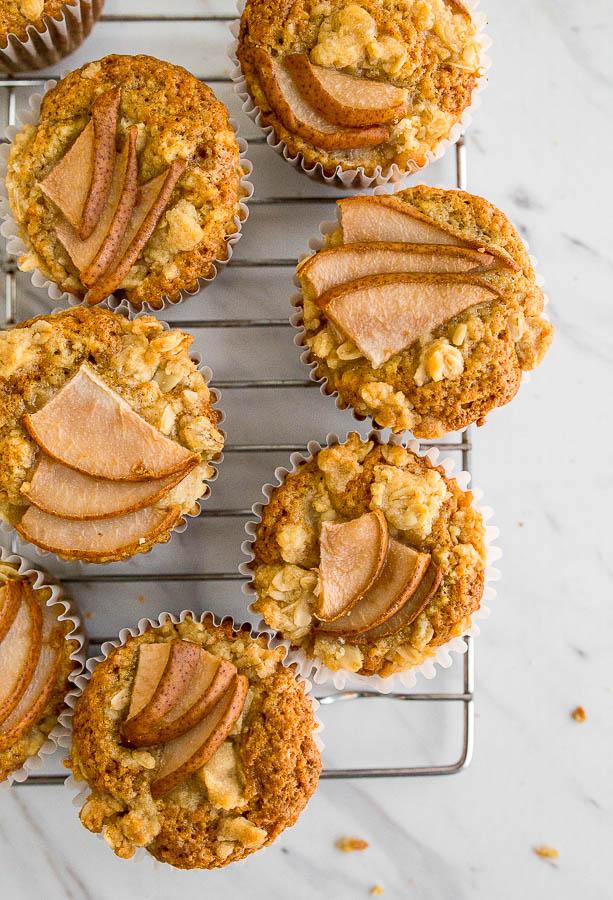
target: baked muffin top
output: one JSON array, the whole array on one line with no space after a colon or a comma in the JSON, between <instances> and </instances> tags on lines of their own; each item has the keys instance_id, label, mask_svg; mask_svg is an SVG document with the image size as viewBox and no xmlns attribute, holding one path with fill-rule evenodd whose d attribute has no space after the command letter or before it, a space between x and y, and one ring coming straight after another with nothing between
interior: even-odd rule
<instances>
[{"instance_id":1,"label":"baked muffin top","mask_svg":"<svg viewBox=\"0 0 613 900\"><path fill-rule=\"evenodd\" d=\"M308 656L332 669L385 677L419 665L442 645L467 630L472 612L479 608L483 591L486 560L485 531L481 514L474 508L472 494L461 490L445 471L401 446L363 440L353 432L344 443L326 447L287 476L264 507L253 546L253 587L257 596L253 607L275 631Z\"/></svg>"},{"instance_id":2,"label":"baked muffin top","mask_svg":"<svg viewBox=\"0 0 613 900\"><path fill-rule=\"evenodd\" d=\"M538 366L551 342L553 327L542 315L545 302L524 243L505 215L485 199L463 192L420 185L392 195L348 198L338 201L339 227L325 237L325 248L301 263L297 269L303 296L304 342L318 377L327 379L329 390L338 392L342 404L396 432L411 430L417 437L434 438L474 423L482 424L489 411L510 401L519 388L522 373Z\"/></svg>"},{"instance_id":3,"label":"baked muffin top","mask_svg":"<svg viewBox=\"0 0 613 900\"><path fill-rule=\"evenodd\" d=\"M52 591L48 588L33 590L34 578L22 578L14 565L0 561L0 655L2 674L2 683L0 689L0 783L17 770L31 757L36 755L57 723L58 717L64 706L64 698L70 688L69 677L78 665L70 657L79 647L78 641L65 638L73 628L72 622L57 619L63 611L61 604L46 607Z\"/></svg>"},{"instance_id":4,"label":"baked muffin top","mask_svg":"<svg viewBox=\"0 0 613 900\"><path fill-rule=\"evenodd\" d=\"M294 824L317 785L322 762L313 735L315 727L312 705L292 671L282 665L283 649L269 650L263 637L253 638L246 632L234 632L228 622L216 627L209 617L202 624L189 617L179 624L166 623L128 641L97 666L75 708L73 741L69 765L77 779L86 781L91 791L79 814L86 829L101 833L117 855L129 859L138 847L143 847L157 859L180 868L216 868L240 859L271 843L286 827ZM128 746L124 737L144 644L181 643L182 649L214 657L237 672L247 692L235 723L228 723L211 757L209 747L197 760L204 763L169 789L161 792L155 787L168 752L164 744Z\"/></svg>"},{"instance_id":5,"label":"baked muffin top","mask_svg":"<svg viewBox=\"0 0 613 900\"><path fill-rule=\"evenodd\" d=\"M248 0L242 16L237 55L251 96L262 114L262 124L273 126L277 138L285 142L292 156L301 153L308 164L320 163L325 170L362 168L371 175L377 166L385 168L394 163L403 171L411 171L427 163L427 156L452 129L471 102L472 93L482 72L480 65L480 43L475 25L464 5L452 0L309 0Z\"/></svg>"},{"instance_id":6,"label":"baked muffin top","mask_svg":"<svg viewBox=\"0 0 613 900\"><path fill-rule=\"evenodd\" d=\"M44 18L48 16L56 19L64 6L73 5L73 0L69 3L64 0L4 0L0 6L0 40L5 45L7 35L15 34L22 40L27 39L27 27L32 24L39 32L44 26Z\"/></svg>"},{"instance_id":7,"label":"baked muffin top","mask_svg":"<svg viewBox=\"0 0 613 900\"><path fill-rule=\"evenodd\" d=\"M147 551L154 543L167 540L171 529L183 513L194 512L223 445L223 435L217 427L221 414L212 406L215 400L189 352L193 337L179 330L167 330L151 315L130 320L107 309L79 307L58 313L39 316L0 334L0 516L24 532L22 536L62 556L103 562ZM138 532L135 545L119 536L132 531L134 522ZM57 533L55 517L61 519L63 544L54 544ZM117 527L118 517L123 517L120 530L109 535Z\"/></svg>"},{"instance_id":8,"label":"baked muffin top","mask_svg":"<svg viewBox=\"0 0 613 900\"><path fill-rule=\"evenodd\" d=\"M7 173L8 200L27 248L19 263L23 270L39 269L62 289L94 305L112 292L139 308L145 301L159 308L163 297L178 300L181 290L196 290L199 278L214 275L214 260L227 258L227 238L237 231L235 217L240 216L241 168L238 143L224 107L209 88L183 68L146 56L108 56L70 73L43 97L38 125L24 125L12 144Z\"/></svg>"}]
</instances>

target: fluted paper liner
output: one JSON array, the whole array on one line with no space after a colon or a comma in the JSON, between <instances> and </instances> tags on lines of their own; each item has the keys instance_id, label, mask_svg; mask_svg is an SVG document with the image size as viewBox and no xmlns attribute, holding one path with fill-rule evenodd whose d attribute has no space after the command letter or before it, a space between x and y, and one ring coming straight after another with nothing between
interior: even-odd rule
<instances>
[{"instance_id":1,"label":"fluted paper liner","mask_svg":"<svg viewBox=\"0 0 613 900\"><path fill-rule=\"evenodd\" d=\"M265 637L269 649L275 649L279 644L272 640L268 632L260 635L251 624L239 625L230 615L220 616L209 610L198 614L189 610L184 610L178 615L168 612L162 612L157 619L147 618L140 619L135 627L122 629L119 633L118 638L101 644L100 655L87 659L84 669L75 680L76 688L67 699L70 708L68 726L72 727L72 719L77 701L86 688L96 667L107 658L113 649L126 644L129 639L139 636L152 629L158 628L169 622L176 625L182 622L189 617L198 623L210 619L215 626L230 623L236 636L248 634L254 638ZM304 684L304 693L312 704L316 726L312 736L320 753L324 751L324 743L320 736L325 727L316 716L320 703L312 694L312 682L294 667L294 673L297 681ZM91 790L87 782L79 781L71 773L65 780L64 785L73 795L72 800L73 806L80 810ZM159 862L146 851L146 847L139 847L131 860L142 860L146 858L155 864L156 868L167 867L167 864ZM288 655L281 660L281 665L290 668L295 664ZM95 834L100 840L104 840L102 834ZM233 867L247 859L232 863Z\"/></svg>"},{"instance_id":2,"label":"fluted paper liner","mask_svg":"<svg viewBox=\"0 0 613 900\"><path fill-rule=\"evenodd\" d=\"M225 237L227 252L226 258L218 258L213 261L213 274L207 277L200 277L195 288L181 289L176 296L163 296L157 304L146 302L136 306L126 299L118 299L113 294L96 305L109 307L114 310L124 308L135 313L146 312L157 313L170 306L175 306L187 298L198 294L201 289L214 281L218 274L230 261L233 255L234 247L241 238L243 225L249 217L248 201L253 197L254 188L250 178L254 166L247 157L248 143L238 135L238 123L230 118L229 123L236 135L239 147L242 174L239 185L239 203L240 213L234 217L235 232ZM29 110L25 110L20 114L16 125L6 127L1 134L6 140L0 147L0 218L2 222L0 234L7 239L7 253L17 258L29 250L20 233L19 227L13 216L8 197L6 186L7 167L12 143L16 136L24 125L35 125L39 122L40 108L44 95L59 82L52 80L45 83L43 94L33 93L29 99ZM85 300L62 290L39 269L35 267L31 274L31 281L34 287L46 290L51 301L65 308L73 306L89 306Z\"/></svg>"},{"instance_id":3,"label":"fluted paper liner","mask_svg":"<svg viewBox=\"0 0 613 900\"><path fill-rule=\"evenodd\" d=\"M26 27L26 38L20 38L16 33L9 33L6 37L6 44L0 51L0 72L11 75L26 71L35 70L55 64L60 60L74 51L87 37L102 11L104 0L67 0L60 10L57 17L44 16L42 28L38 29L33 23Z\"/></svg>"},{"instance_id":4,"label":"fluted paper liner","mask_svg":"<svg viewBox=\"0 0 613 900\"><path fill-rule=\"evenodd\" d=\"M188 526L188 520L196 518L200 515L203 502L209 498L211 491L211 484L217 479L219 468L224 458L222 446L219 456L208 461L214 470L212 476L207 479L204 491L197 500L193 512L184 512L170 532L170 538L165 542L155 542L146 553L136 553L129 559L149 554L157 547L162 546L170 541L174 534L182 534ZM213 407L222 414L217 425L225 441L226 435L221 427L225 420L225 414L219 407L221 396L220 391L215 388L210 388L210 383L213 377L213 372L209 367L202 364L201 357L197 351L190 354L210 390ZM51 551L45 550L21 538L9 523L0 519L0 531L8 531L12 532L16 541L42 558L50 555L62 559ZM141 312L136 315L130 315L126 307L122 305L113 311L132 320L151 313ZM181 321L171 324L158 319L164 330L174 329L184 331ZM80 560L73 561L76 566L103 565L112 565L112 562L103 563ZM65 307L49 310L49 314L67 311Z\"/></svg>"},{"instance_id":5,"label":"fluted paper liner","mask_svg":"<svg viewBox=\"0 0 613 900\"><path fill-rule=\"evenodd\" d=\"M496 599L496 591L493 585L500 577L500 572L491 565L503 555L495 543L500 529L488 523L494 514L491 508L480 504L483 492L472 487L475 508L481 513L485 526L485 541L487 552L484 588L480 608L472 614L471 624L465 632L437 649L434 654L418 666L386 677L358 675L345 670L333 671L316 658L309 657L303 650L292 646L291 641L284 639L268 625L259 612L253 609L253 603L248 604L250 611L260 617L255 627L257 631L271 635L271 646L283 645L286 649L288 663L294 663L301 675L312 679L315 684L331 686L338 690L354 690L373 689L382 693L401 692L414 687L419 673L426 679L434 678L439 668L448 668L453 662L452 654L461 655L468 649L464 636L478 637L480 630L475 620L482 620L490 616L489 604ZM349 433L342 440L335 434L328 434L323 444L316 441L309 442L305 452L290 454L290 468L279 467L274 470L275 484L267 483L261 488L266 501L254 504L252 508L253 518L246 523L245 528L248 538L241 547L245 560L239 567L239 571L248 578L242 590L249 598L254 596L253 548L257 528L262 519L262 512L274 492L285 480L288 475L297 472L302 464L312 461L320 450L347 441ZM460 471L454 477L455 459L440 457L440 451L434 447L422 451L417 441L404 441L401 436L393 435L385 442L378 431L372 430L363 440L403 446L422 457L427 457L433 465L442 466L447 477L453 478L462 491L468 491L471 478L470 472Z\"/></svg>"},{"instance_id":6,"label":"fluted paper liner","mask_svg":"<svg viewBox=\"0 0 613 900\"><path fill-rule=\"evenodd\" d=\"M42 768L46 759L52 755L59 749L64 749L70 746L70 723L73 703L78 691L76 686L78 677L83 672L86 655L86 639L80 618L72 600L66 598L61 585L22 556L8 551L0 546L0 562L13 566L19 575L25 577L33 577L33 587L35 591L47 590L51 593L46 602L46 607L56 607L58 621L69 621L73 626L64 639L74 641L79 645L71 654L70 658L73 662L73 668L69 675L69 681L72 686L66 694L64 708L59 714L57 722L36 754L28 758L20 768L10 773L6 779L0 783L0 790L9 788L14 782L21 783Z\"/></svg>"},{"instance_id":7,"label":"fluted paper liner","mask_svg":"<svg viewBox=\"0 0 613 900\"><path fill-rule=\"evenodd\" d=\"M273 126L263 124L261 111L252 99L237 56L237 50L241 16L247 0L237 0L238 19L231 24L230 28L233 38L228 55L233 65L232 78L236 92L242 103L242 109L262 130L266 136L266 143L293 166L317 181L343 188L367 188L401 181L442 157L450 147L457 143L471 123L473 112L481 105L481 96L487 84L487 74L492 62L486 53L493 41L483 32L487 21L485 14L476 12L480 0L463 0L463 4L468 10L477 28L477 36L480 46L480 56L479 63L481 74L472 93L470 104L463 112L459 121L453 125L447 137L441 139L434 149L426 151L426 163L420 166L414 160L406 170L401 169L395 163L385 168L377 166L372 175L368 175L362 167L343 169L340 165L331 173L326 173L321 163L307 164L302 153L292 155L286 143L276 137Z\"/></svg>"},{"instance_id":8,"label":"fluted paper liner","mask_svg":"<svg viewBox=\"0 0 613 900\"><path fill-rule=\"evenodd\" d=\"M309 379L320 386L321 396L334 398L338 409L343 410L350 410L353 418L357 423L373 417L359 414L341 397L337 389L331 387L326 376L317 376L317 363L306 343L306 329L303 322L303 298L298 274L294 274L293 282L300 292L293 295L290 302L294 311L290 316L290 324L295 328L294 344L301 350L300 359L309 369ZM299 258L298 263L326 246L326 238L339 227L340 221L336 204L337 219L322 221L319 226L319 234L308 241L308 246L311 252L302 254ZM523 242L535 273L535 284L542 289L546 282L537 269L538 259L530 253L528 243L520 234L516 227L517 234ZM392 195L406 189L406 184L395 187L382 185L371 192L373 196ZM531 371L521 371L521 384L528 383L531 377ZM543 293L544 306L548 306L549 298ZM494 415L498 407L489 411L488 416ZM433 186L445 190L450 189L443 185ZM541 314L543 318L549 319L544 310Z\"/></svg>"}]
</instances>

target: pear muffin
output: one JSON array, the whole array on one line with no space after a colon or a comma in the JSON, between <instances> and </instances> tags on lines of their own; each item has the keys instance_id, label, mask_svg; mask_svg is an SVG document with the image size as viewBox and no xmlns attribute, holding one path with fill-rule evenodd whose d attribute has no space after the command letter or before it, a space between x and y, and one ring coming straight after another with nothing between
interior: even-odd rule
<instances>
[{"instance_id":1,"label":"pear muffin","mask_svg":"<svg viewBox=\"0 0 613 900\"><path fill-rule=\"evenodd\" d=\"M218 868L243 858L271 843L284 829L294 824L317 786L321 766L312 704L292 670L282 665L284 648L269 649L264 636L253 638L247 630L234 630L228 620L217 626L208 614L200 622L190 614L177 625L169 621L128 639L97 666L76 705L69 765L77 781L85 782L89 790L79 816L88 830L101 834L119 858L130 858L140 846L155 858L179 868Z\"/></svg>"},{"instance_id":2,"label":"pear muffin","mask_svg":"<svg viewBox=\"0 0 613 900\"><path fill-rule=\"evenodd\" d=\"M474 423L483 424L489 411L510 402L520 387L522 374L540 364L552 340L553 327L543 315L544 297L524 243L505 215L483 198L460 191L419 185L392 195L358 196L337 201L338 226L324 237L324 246L299 264L297 274L302 293L297 324L303 326L302 341L316 378L325 379L327 393L337 392L340 406L351 407L359 418L371 417L377 425L397 432L410 430L418 437L435 438Z\"/></svg>"},{"instance_id":3,"label":"pear muffin","mask_svg":"<svg viewBox=\"0 0 613 900\"><path fill-rule=\"evenodd\" d=\"M36 69L55 63L75 50L83 41L102 12L105 0L29 0L4 0L0 5L0 71L11 73Z\"/></svg>"},{"instance_id":4,"label":"pear muffin","mask_svg":"<svg viewBox=\"0 0 613 900\"><path fill-rule=\"evenodd\" d=\"M3 560L0 564L0 683L0 782L4 781L38 753L58 723L58 717L65 708L65 696L72 687L69 678L80 670L80 663L70 657L80 649L81 641L68 636L74 632L74 622L64 617L65 606L61 603L47 604L52 590L48 587L35 589L35 575L20 576L15 565Z\"/></svg>"},{"instance_id":5,"label":"pear muffin","mask_svg":"<svg viewBox=\"0 0 613 900\"><path fill-rule=\"evenodd\" d=\"M0 333L0 518L14 526L22 538L65 559L104 562L124 559L166 540L185 514L195 514L224 443L218 424L222 414L214 408L215 398L189 352L193 337L177 329L168 330L152 315L131 319L107 309L78 307L29 320Z\"/></svg>"},{"instance_id":6,"label":"pear muffin","mask_svg":"<svg viewBox=\"0 0 613 900\"><path fill-rule=\"evenodd\" d=\"M277 141L282 141L291 157L301 156L306 167L321 166L325 174L361 168L368 177L396 166L404 173L425 166L441 141L449 137L469 105L482 73L481 40L468 8L456 0L408 0L403 3L372 0L247 0L240 24L237 55L249 95L260 114L260 124L273 127Z\"/></svg>"},{"instance_id":7,"label":"pear muffin","mask_svg":"<svg viewBox=\"0 0 613 900\"><path fill-rule=\"evenodd\" d=\"M23 271L38 269L63 291L93 306L112 295L138 309L146 302L159 309L166 299L177 301L183 291L197 291L198 280L215 276L215 261L228 259L228 240L240 230L243 169L238 142L226 109L209 88L183 68L146 56L108 56L66 75L43 99L37 124L23 126L12 143L7 169L6 184L10 207L27 250L18 261Z\"/></svg>"},{"instance_id":8,"label":"pear muffin","mask_svg":"<svg viewBox=\"0 0 613 900\"><path fill-rule=\"evenodd\" d=\"M450 640L466 632L482 598L487 555L484 523L469 491L464 491L442 469L398 444L380 443L376 435L366 441L354 432L344 442L324 448L293 470L272 493L254 533L251 587L256 596L251 608L262 616L266 624L317 664L362 675L386 677L418 666Z\"/></svg>"}]
</instances>

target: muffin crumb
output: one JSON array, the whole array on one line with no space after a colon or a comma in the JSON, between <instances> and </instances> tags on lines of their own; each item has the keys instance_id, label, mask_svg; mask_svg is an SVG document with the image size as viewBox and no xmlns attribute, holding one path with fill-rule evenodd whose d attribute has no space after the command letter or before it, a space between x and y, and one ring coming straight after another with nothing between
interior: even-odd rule
<instances>
[{"instance_id":1,"label":"muffin crumb","mask_svg":"<svg viewBox=\"0 0 613 900\"><path fill-rule=\"evenodd\" d=\"M364 839L356 837L340 837L335 844L336 848L342 852L347 853L358 851L364 851L369 847L369 843Z\"/></svg>"}]
</instances>

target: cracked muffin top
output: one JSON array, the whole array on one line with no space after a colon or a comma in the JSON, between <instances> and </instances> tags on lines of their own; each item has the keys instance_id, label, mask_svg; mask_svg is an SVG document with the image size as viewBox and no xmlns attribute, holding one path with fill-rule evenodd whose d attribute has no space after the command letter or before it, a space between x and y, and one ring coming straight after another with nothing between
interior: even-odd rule
<instances>
[{"instance_id":1,"label":"cracked muffin top","mask_svg":"<svg viewBox=\"0 0 613 900\"><path fill-rule=\"evenodd\" d=\"M106 562L148 551L155 543L166 541L183 514L195 511L223 445L223 434L217 427L222 414L213 407L215 400L189 352L193 337L177 329L167 331L152 315L130 319L106 309L80 307L26 321L0 334L0 517L14 526L25 539L64 558Z\"/></svg>"},{"instance_id":2,"label":"cracked muffin top","mask_svg":"<svg viewBox=\"0 0 613 900\"><path fill-rule=\"evenodd\" d=\"M73 628L72 621L60 621L58 616L64 612L61 604L46 606L52 591L48 588L34 590L34 577L20 577L15 566L7 562L0 562L0 666L2 673L0 689L0 783L6 779L29 759L37 754L58 722L58 716L65 708L65 696L71 687L69 677L79 665L70 656L79 649L79 641L66 638Z\"/></svg>"},{"instance_id":3,"label":"cracked muffin top","mask_svg":"<svg viewBox=\"0 0 613 900\"><path fill-rule=\"evenodd\" d=\"M321 164L326 173L363 167L368 176L395 163L402 171L412 171L428 162L428 156L459 122L482 73L480 58L481 48L476 26L464 4L453 0L269 0L248 0L242 16L237 54L250 96L261 112L263 126L272 126L277 138L286 144L291 155L302 154L307 165Z\"/></svg>"},{"instance_id":4,"label":"cracked muffin top","mask_svg":"<svg viewBox=\"0 0 613 900\"><path fill-rule=\"evenodd\" d=\"M70 73L43 97L38 125L24 125L13 142L8 163L7 186L10 207L27 250L18 262L23 271L37 268L59 288L94 305L110 295L125 299L136 309L146 302L158 309L166 298L179 300L181 290L196 291L199 278L214 276L214 260L228 258L227 239L239 229L242 169L238 143L226 109L209 88L183 68L146 56L108 56Z\"/></svg>"},{"instance_id":5,"label":"cracked muffin top","mask_svg":"<svg viewBox=\"0 0 613 900\"><path fill-rule=\"evenodd\" d=\"M384 677L418 666L444 644L465 632L482 598L486 561L485 528L470 491L464 491L440 468L399 445L381 444L376 438L366 441L354 432L344 442L323 449L285 478L263 509L253 545L253 589L257 596L252 606L274 630L309 657L331 669Z\"/></svg>"},{"instance_id":6,"label":"cracked muffin top","mask_svg":"<svg viewBox=\"0 0 613 900\"><path fill-rule=\"evenodd\" d=\"M243 858L270 843L286 828L294 824L316 787L322 763L313 733L316 727L311 702L291 670L282 665L284 649L269 650L264 638L233 630L228 622L216 627L209 617L201 623L189 617L179 624L166 623L128 641L97 666L76 705L73 742L69 764L77 780L86 781L90 791L79 814L84 827L101 834L117 855L128 859L142 846L157 859L180 868L217 868ZM143 708L142 685L147 682L152 666L156 666L157 689ZM211 703L203 702L223 677L227 680ZM189 693L196 702L191 706L184 700ZM194 689L204 670L209 675ZM199 703L201 709L188 718ZM161 665L155 660L163 653Z\"/></svg>"},{"instance_id":7,"label":"cracked muffin top","mask_svg":"<svg viewBox=\"0 0 613 900\"><path fill-rule=\"evenodd\" d=\"M0 6L0 43L5 46L7 34L15 34L21 40L27 39L27 29L29 25L34 25L38 31L44 27L44 18L48 16L56 19L59 13L68 5L65 0L4 0Z\"/></svg>"},{"instance_id":8,"label":"cracked muffin top","mask_svg":"<svg viewBox=\"0 0 613 900\"><path fill-rule=\"evenodd\" d=\"M302 291L303 342L317 377L327 380L328 392L338 391L340 403L398 433L410 429L417 437L434 438L463 428L474 422L482 425L489 411L510 401L519 389L522 373L538 366L550 345L554 328L543 316L544 299L524 243L506 216L485 199L463 192L420 185L391 195L349 197L337 202L339 226L325 237L324 248L301 262L297 272Z\"/></svg>"}]
</instances>

